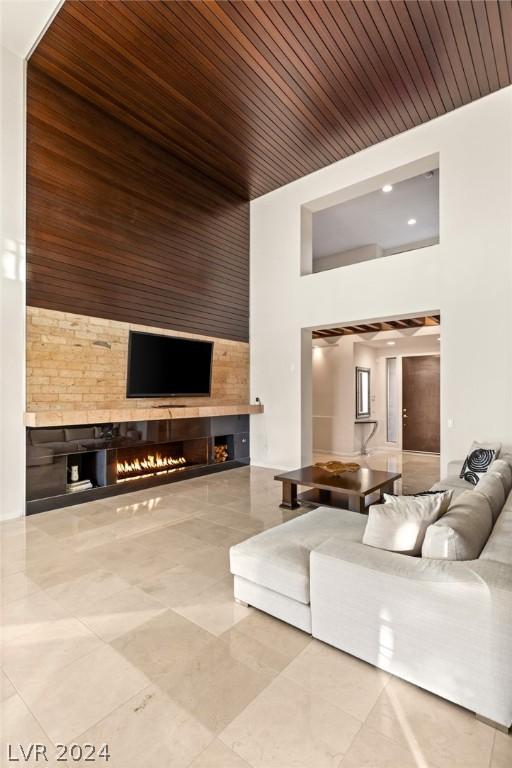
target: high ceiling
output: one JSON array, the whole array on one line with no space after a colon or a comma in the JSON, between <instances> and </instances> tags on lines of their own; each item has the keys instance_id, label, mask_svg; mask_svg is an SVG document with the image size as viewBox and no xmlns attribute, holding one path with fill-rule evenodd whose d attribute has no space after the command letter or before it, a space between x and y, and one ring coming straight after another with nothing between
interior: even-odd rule
<instances>
[{"instance_id":1,"label":"high ceiling","mask_svg":"<svg viewBox=\"0 0 512 768\"><path fill-rule=\"evenodd\" d=\"M150 1L67 0L32 56L30 63L244 198L254 198L324 166L512 83L512 0L359 1L271 2L264 0L162 2Z\"/></svg>"}]
</instances>

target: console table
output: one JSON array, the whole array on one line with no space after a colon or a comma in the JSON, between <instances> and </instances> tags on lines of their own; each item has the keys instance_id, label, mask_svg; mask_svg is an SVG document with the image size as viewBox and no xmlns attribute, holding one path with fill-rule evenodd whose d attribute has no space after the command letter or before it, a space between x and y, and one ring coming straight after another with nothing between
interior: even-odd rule
<instances>
[{"instance_id":1,"label":"console table","mask_svg":"<svg viewBox=\"0 0 512 768\"><path fill-rule=\"evenodd\" d=\"M371 439L374 435L377 429L378 421L373 419L359 419L354 421L354 425L360 425L369 424L373 426L366 438L363 440L361 448L361 455L368 455L369 452L367 447Z\"/></svg>"}]
</instances>

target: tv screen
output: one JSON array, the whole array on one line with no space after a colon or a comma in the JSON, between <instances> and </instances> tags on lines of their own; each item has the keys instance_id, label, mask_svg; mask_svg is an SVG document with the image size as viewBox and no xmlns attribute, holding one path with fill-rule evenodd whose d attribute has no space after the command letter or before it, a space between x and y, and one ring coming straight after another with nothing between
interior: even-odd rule
<instances>
[{"instance_id":1,"label":"tv screen","mask_svg":"<svg viewBox=\"0 0 512 768\"><path fill-rule=\"evenodd\" d=\"M130 332L129 339L127 382L127 397L201 396L209 396L210 388L213 342L202 341L138 332Z\"/></svg>"}]
</instances>

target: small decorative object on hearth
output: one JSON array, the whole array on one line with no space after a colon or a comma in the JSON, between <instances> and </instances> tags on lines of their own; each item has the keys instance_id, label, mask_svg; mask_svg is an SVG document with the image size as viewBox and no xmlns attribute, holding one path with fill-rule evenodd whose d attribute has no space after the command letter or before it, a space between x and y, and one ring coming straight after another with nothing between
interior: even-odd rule
<instances>
[{"instance_id":1,"label":"small decorative object on hearth","mask_svg":"<svg viewBox=\"0 0 512 768\"><path fill-rule=\"evenodd\" d=\"M352 462L330 461L326 462L319 462L315 463L315 466L323 469L329 472L334 476L339 476L346 472L355 472L360 469L360 465L356 463Z\"/></svg>"}]
</instances>

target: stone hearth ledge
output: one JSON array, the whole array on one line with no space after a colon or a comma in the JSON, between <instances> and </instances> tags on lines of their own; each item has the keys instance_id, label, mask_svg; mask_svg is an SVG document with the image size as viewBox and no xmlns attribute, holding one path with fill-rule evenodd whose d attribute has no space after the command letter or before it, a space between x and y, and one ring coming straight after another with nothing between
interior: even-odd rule
<instances>
[{"instance_id":1,"label":"stone hearth ledge","mask_svg":"<svg viewBox=\"0 0 512 768\"><path fill-rule=\"evenodd\" d=\"M116 422L124 422L175 419L237 415L254 414L263 413L263 404L238 404L234 405L191 406L177 407L147 407L106 409L98 410L75 410L40 412L25 412L25 427L46 427L97 424Z\"/></svg>"}]
</instances>

